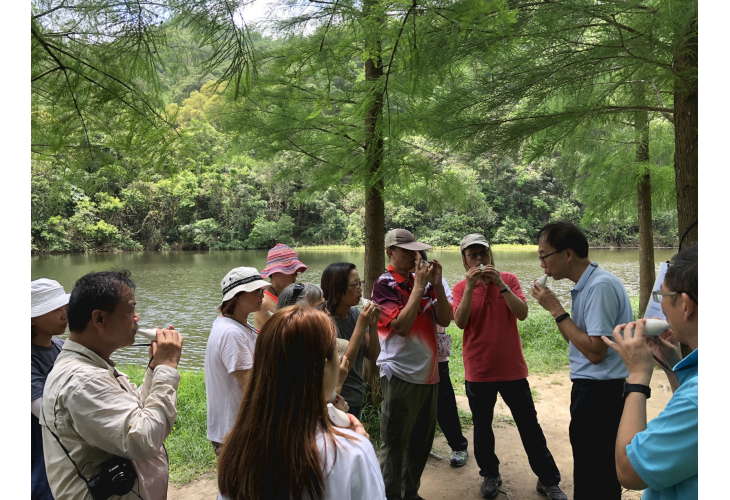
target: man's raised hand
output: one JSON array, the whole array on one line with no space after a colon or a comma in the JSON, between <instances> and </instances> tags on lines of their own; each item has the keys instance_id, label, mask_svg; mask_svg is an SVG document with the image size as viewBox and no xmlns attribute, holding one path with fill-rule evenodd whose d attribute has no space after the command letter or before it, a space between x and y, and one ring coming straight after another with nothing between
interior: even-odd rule
<instances>
[{"instance_id":1,"label":"man's raised hand","mask_svg":"<svg viewBox=\"0 0 730 500\"><path fill-rule=\"evenodd\" d=\"M153 342L150 348L151 357L150 368L154 368L160 365L169 366L176 369L180 359L183 342L183 338L181 334L175 330L173 325L170 325L169 329L157 329L157 340Z\"/></svg>"}]
</instances>

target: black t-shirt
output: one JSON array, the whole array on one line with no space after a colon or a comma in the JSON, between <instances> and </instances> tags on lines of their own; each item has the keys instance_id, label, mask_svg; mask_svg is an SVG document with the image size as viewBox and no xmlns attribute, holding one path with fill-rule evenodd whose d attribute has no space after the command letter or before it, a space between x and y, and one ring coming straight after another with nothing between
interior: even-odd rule
<instances>
[{"instance_id":1,"label":"black t-shirt","mask_svg":"<svg viewBox=\"0 0 730 500\"><path fill-rule=\"evenodd\" d=\"M31 413L31 463L32 467L31 474L32 487L31 498L35 500L54 500L47 479L44 461L42 435L39 419ZM51 347L43 347L31 344L31 402L43 395L43 388L48 375L53 367L55 361L62 349L63 341L53 338Z\"/></svg>"},{"instance_id":2,"label":"black t-shirt","mask_svg":"<svg viewBox=\"0 0 730 500\"><path fill-rule=\"evenodd\" d=\"M366 382L362 377L365 346L365 336L363 335L355 360L350 360L351 369L343 385L341 392L341 396L347 401L350 406L357 407L362 407ZM337 327L338 337L349 341L354 331L360 312L356 307L350 307L347 318L332 317Z\"/></svg>"}]
</instances>

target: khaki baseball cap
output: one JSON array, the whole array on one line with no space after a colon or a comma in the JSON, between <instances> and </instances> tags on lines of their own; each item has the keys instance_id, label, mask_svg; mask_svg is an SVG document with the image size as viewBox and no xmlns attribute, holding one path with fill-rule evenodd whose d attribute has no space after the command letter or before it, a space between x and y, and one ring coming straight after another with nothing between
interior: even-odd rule
<instances>
[{"instance_id":1,"label":"khaki baseball cap","mask_svg":"<svg viewBox=\"0 0 730 500\"><path fill-rule=\"evenodd\" d=\"M483 246L489 250L490 246L488 242L482 234L470 234L463 238L460 245L460 251L463 255L464 250L469 247L473 245L479 245Z\"/></svg>"},{"instance_id":2,"label":"khaki baseball cap","mask_svg":"<svg viewBox=\"0 0 730 500\"><path fill-rule=\"evenodd\" d=\"M385 249L395 246L409 250L419 251L420 250L428 250L433 248L432 246L416 241L414 235L409 231L405 229L393 229L386 234L385 241Z\"/></svg>"}]
</instances>

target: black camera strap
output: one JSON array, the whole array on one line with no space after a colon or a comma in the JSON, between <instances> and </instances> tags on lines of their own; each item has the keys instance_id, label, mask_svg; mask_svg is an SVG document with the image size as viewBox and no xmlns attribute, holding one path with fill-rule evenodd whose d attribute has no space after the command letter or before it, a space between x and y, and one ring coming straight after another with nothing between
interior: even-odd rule
<instances>
[{"instance_id":1,"label":"black camera strap","mask_svg":"<svg viewBox=\"0 0 730 500\"><path fill-rule=\"evenodd\" d=\"M46 427L52 435L56 440L61 448L64 452L73 465L76 471L78 476L82 479L87 486L89 481L82 475L80 470L75 462L71 457L69 452L61 442L59 437L52 431L48 425L44 415L43 409L43 405L41 403L41 414L45 423Z\"/></svg>"}]
</instances>

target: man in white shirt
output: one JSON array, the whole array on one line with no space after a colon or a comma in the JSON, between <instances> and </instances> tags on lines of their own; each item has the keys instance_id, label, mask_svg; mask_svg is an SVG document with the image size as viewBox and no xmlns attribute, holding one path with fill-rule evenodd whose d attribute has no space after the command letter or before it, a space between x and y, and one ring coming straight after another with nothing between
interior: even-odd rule
<instances>
[{"instance_id":1,"label":"man in white shirt","mask_svg":"<svg viewBox=\"0 0 730 500\"><path fill-rule=\"evenodd\" d=\"M131 464L133 472L127 487L115 490L110 483L106 489L124 500L141 498L147 500L166 498L169 472L169 464L163 443L171 431L176 416L177 390L180 376L176 368L181 354L182 336L173 329L157 329L157 339L150 348L150 361L141 389L132 384L127 376L117 371L110 356L113 352L134 342L139 317L135 311L134 284L127 271L113 272L91 272L78 280L70 296L67 313L70 334L45 384L40 418L43 434L44 455L48 481L55 499L93 499L88 482L105 468L103 464L111 459Z\"/></svg>"}]
</instances>

